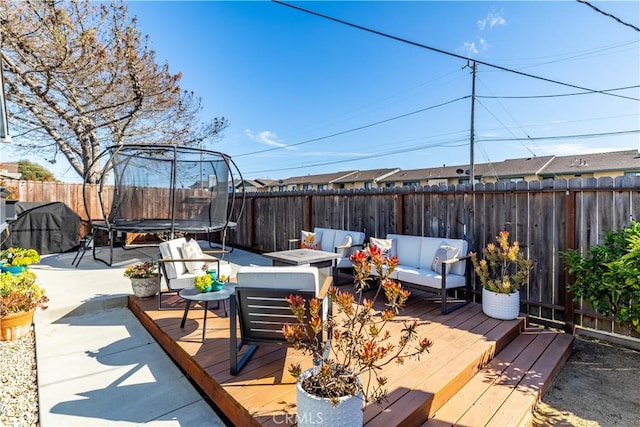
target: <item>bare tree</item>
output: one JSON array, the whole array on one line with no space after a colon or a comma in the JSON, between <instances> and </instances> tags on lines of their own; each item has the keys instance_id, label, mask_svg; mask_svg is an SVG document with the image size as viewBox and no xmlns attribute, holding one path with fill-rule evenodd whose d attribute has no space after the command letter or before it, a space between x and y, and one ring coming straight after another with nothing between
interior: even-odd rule
<instances>
[{"instance_id":1,"label":"bare tree","mask_svg":"<svg viewBox=\"0 0 640 427\"><path fill-rule=\"evenodd\" d=\"M148 45L148 37L142 37L136 28L137 20L129 18L127 6L121 2L109 4L85 1L39 0L7 0L0 2L2 53L12 137L15 144L54 161L58 153L64 156L76 172L88 182L93 182L100 167L95 161L106 146L139 143L193 145L218 136L228 123L223 116L204 123L197 118L202 108L201 100L194 93L182 90L179 84L181 74L170 74L167 63L157 65L155 55Z\"/></svg>"}]
</instances>

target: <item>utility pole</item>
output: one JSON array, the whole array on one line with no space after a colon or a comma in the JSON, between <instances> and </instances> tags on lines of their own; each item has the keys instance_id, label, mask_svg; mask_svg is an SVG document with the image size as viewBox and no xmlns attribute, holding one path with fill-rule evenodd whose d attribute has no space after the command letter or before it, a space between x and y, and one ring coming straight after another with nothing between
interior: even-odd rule
<instances>
[{"instance_id":1,"label":"utility pole","mask_svg":"<svg viewBox=\"0 0 640 427\"><path fill-rule=\"evenodd\" d=\"M470 178L471 190L473 193L474 187L475 176L474 165L475 164L474 157L474 142L475 136L474 123L475 101L476 76L477 70L477 62L473 61L470 67L472 70L472 83L471 106L470 141L470 167L469 172ZM467 65L469 68L469 63Z\"/></svg>"},{"instance_id":2,"label":"utility pole","mask_svg":"<svg viewBox=\"0 0 640 427\"><path fill-rule=\"evenodd\" d=\"M468 242L470 250L475 250L475 243L473 217L475 210L475 197L474 193L475 187L475 163L474 159L475 145L474 147L475 141L474 117L475 111L475 94L477 66L477 62L469 60L464 68L471 68L472 72L472 83L470 133L470 166L468 172L470 181L471 197L471 206L467 212L465 201L465 216L463 230L464 237Z\"/></svg>"}]
</instances>

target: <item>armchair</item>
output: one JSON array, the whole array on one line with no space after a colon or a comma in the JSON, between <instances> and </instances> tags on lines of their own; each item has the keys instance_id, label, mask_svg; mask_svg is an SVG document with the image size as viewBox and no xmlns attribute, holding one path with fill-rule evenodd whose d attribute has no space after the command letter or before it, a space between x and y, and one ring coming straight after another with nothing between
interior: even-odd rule
<instances>
[{"instance_id":1,"label":"armchair","mask_svg":"<svg viewBox=\"0 0 640 427\"><path fill-rule=\"evenodd\" d=\"M193 279L198 275L205 274L201 267L205 264L210 264L209 270L217 270L219 277L225 276L228 280L232 273L232 267L228 262L208 254L223 256L229 251L221 250L202 251L194 239L188 241L184 238L178 238L159 243L160 254L158 261L159 268L158 281L158 308L163 310L162 299L163 295L172 293L177 294L180 290L194 287Z\"/></svg>"},{"instance_id":2,"label":"armchair","mask_svg":"<svg viewBox=\"0 0 640 427\"><path fill-rule=\"evenodd\" d=\"M329 276L320 287L318 269L314 267L241 267L237 274L237 284L234 295L230 297L230 373L236 376L256 351L258 345L288 345L282 331L283 324L295 323L296 319L290 309L287 299L291 294L299 295L306 299L317 297L323 300L323 315L325 319L331 308L328 292L333 279ZM250 346L239 361L238 353L244 345ZM238 324L240 329L240 339L238 343Z\"/></svg>"}]
</instances>

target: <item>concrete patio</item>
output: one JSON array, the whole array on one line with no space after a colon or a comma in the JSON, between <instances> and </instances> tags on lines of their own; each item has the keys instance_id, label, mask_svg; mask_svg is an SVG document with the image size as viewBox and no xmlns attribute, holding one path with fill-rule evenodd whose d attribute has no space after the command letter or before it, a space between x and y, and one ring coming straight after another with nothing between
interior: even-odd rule
<instances>
[{"instance_id":1,"label":"concrete patio","mask_svg":"<svg viewBox=\"0 0 640 427\"><path fill-rule=\"evenodd\" d=\"M37 311L35 321L40 417L42 427L55 426L120 425L205 426L226 425L225 421L201 395L127 308L127 297L132 293L129 281L122 275L126 266L135 262L158 257L157 246L127 250L118 247L114 252L114 264L110 267L93 259L88 251L76 269L71 265L76 253L44 255L39 265L31 266L50 299L49 309ZM269 265L270 261L259 255L235 249L228 255L235 274L239 266L252 264ZM209 246L204 242L203 250Z\"/></svg>"}]
</instances>

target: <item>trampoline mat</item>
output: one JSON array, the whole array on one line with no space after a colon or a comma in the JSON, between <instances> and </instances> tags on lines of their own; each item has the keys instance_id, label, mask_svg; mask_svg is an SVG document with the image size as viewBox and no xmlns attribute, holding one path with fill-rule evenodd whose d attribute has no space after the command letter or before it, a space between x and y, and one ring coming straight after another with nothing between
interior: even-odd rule
<instances>
[{"instance_id":1,"label":"trampoline mat","mask_svg":"<svg viewBox=\"0 0 640 427\"><path fill-rule=\"evenodd\" d=\"M93 221L92 226L96 229L110 231L117 231L137 233L158 233L174 231L179 231L191 233L205 233L221 231L227 228L235 228L237 224L235 222L203 223L197 220L178 220L156 219L139 219L135 220L118 220L113 222L99 221Z\"/></svg>"}]
</instances>

